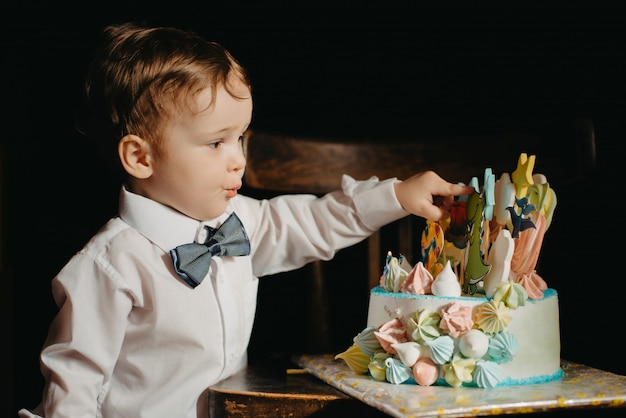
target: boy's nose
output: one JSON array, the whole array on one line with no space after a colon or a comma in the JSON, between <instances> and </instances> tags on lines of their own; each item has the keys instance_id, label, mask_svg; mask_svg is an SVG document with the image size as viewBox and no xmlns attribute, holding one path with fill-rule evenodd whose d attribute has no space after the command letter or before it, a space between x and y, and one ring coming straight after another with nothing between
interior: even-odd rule
<instances>
[{"instance_id":1,"label":"boy's nose","mask_svg":"<svg viewBox=\"0 0 626 418\"><path fill-rule=\"evenodd\" d=\"M231 170L235 170L235 171L244 169L246 164L246 159L242 147L238 147L237 150L232 158L231 163Z\"/></svg>"}]
</instances>

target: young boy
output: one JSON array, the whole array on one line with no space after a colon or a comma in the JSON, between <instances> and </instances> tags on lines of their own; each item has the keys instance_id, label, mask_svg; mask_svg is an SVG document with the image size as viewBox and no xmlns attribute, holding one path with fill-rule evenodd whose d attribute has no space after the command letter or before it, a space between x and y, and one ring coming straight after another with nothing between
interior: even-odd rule
<instances>
[{"instance_id":1,"label":"young boy","mask_svg":"<svg viewBox=\"0 0 626 418\"><path fill-rule=\"evenodd\" d=\"M41 369L46 381L42 403L32 412L22 409L20 417L208 417L202 394L211 385L243 368L255 313L258 277L301 267L314 259L330 259L338 250L357 243L387 223L411 214L434 220L445 219L454 196L473 192L473 188L448 183L432 172L423 172L401 182L397 179L357 181L345 176L342 189L320 198L309 195L287 195L268 200L256 200L238 194L246 164L241 142L253 116L251 90L245 71L226 50L191 33L171 28L144 28L130 24L106 27L103 47L94 60L86 82L87 115L84 133L95 139L123 177L118 216L110 220L60 272L52 281L52 293L59 308L41 353Z\"/></svg>"}]
</instances>

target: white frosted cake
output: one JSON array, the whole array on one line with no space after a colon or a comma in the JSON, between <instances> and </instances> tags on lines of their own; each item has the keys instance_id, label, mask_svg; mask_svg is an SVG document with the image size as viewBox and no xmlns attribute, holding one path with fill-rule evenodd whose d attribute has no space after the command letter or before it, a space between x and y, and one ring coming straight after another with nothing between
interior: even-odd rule
<instances>
[{"instance_id":1,"label":"white frosted cake","mask_svg":"<svg viewBox=\"0 0 626 418\"><path fill-rule=\"evenodd\" d=\"M475 178L470 182L477 192L456 203L448 220L439 223L428 221L421 237L421 260L411 266L403 256L395 257L389 252L379 286L371 290L366 328L355 336L353 345L335 357L344 361L352 371L395 384L465 386L486 388L543 383L561 378L560 355L559 309L557 292L549 287L535 270L544 234L550 224L556 203L556 196L543 175L532 175L535 157L523 154L519 157L517 169L511 175L505 173L497 180L488 168L481 188Z\"/></svg>"}]
</instances>

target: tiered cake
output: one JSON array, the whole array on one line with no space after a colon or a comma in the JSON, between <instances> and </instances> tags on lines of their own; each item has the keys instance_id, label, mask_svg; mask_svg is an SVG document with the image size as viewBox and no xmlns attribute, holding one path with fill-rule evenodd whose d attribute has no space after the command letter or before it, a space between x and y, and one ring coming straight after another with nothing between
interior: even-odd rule
<instances>
[{"instance_id":1,"label":"tiered cake","mask_svg":"<svg viewBox=\"0 0 626 418\"><path fill-rule=\"evenodd\" d=\"M423 385L473 386L486 388L509 385L532 384L547 382L561 377L558 297L555 290L549 288L535 270L544 235L551 222L556 203L556 196L543 175L532 173L536 156L521 154L515 172L502 174L497 181L490 169L485 170L482 188L475 177L469 183L476 189L472 195L463 197L454 203L450 218L442 222L427 221L421 237L421 259L413 266L402 255L395 257L389 252L379 286L371 290L367 323L367 327L354 338L354 344L335 358L344 360L352 371L395 384L408 383Z\"/></svg>"}]
</instances>

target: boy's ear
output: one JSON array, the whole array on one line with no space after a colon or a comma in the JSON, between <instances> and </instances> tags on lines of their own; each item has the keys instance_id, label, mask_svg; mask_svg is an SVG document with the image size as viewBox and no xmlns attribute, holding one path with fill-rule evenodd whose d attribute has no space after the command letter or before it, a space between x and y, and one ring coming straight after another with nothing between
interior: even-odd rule
<instances>
[{"instance_id":1,"label":"boy's ear","mask_svg":"<svg viewBox=\"0 0 626 418\"><path fill-rule=\"evenodd\" d=\"M150 177L153 172L152 160L153 161L150 145L140 137L135 135L130 134L125 136L119 141L118 148L118 152L121 163L126 172L133 177L140 179L144 179Z\"/></svg>"}]
</instances>

